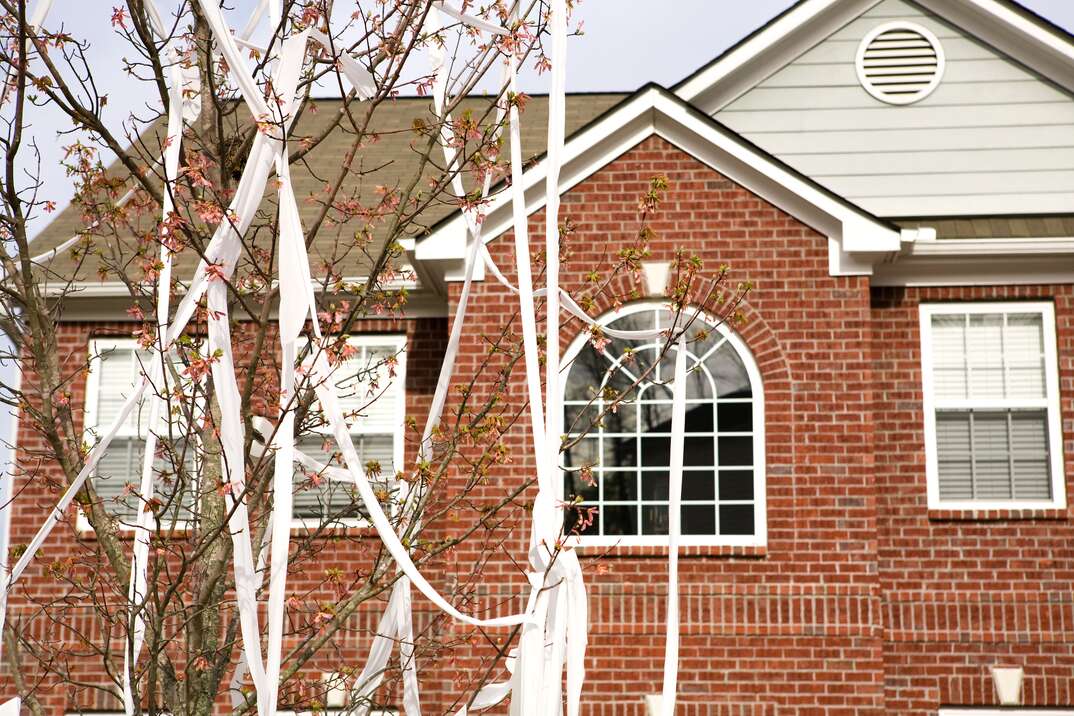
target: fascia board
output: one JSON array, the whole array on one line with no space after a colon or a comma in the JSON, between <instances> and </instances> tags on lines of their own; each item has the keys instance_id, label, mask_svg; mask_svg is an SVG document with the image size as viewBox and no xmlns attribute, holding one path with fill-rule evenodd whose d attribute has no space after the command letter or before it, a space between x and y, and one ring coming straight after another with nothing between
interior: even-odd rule
<instances>
[{"instance_id":1,"label":"fascia board","mask_svg":"<svg viewBox=\"0 0 1074 716\"><path fill-rule=\"evenodd\" d=\"M1031 20L1005 3L994 0L916 0L923 7L1031 68L1067 90L1074 92L1074 42Z\"/></svg>"},{"instance_id":2,"label":"fascia board","mask_svg":"<svg viewBox=\"0 0 1074 716\"><path fill-rule=\"evenodd\" d=\"M876 266L872 282L875 286L903 286L1068 284L1074 281L1074 238L1001 238L997 239L945 239L914 242Z\"/></svg>"},{"instance_id":3,"label":"fascia board","mask_svg":"<svg viewBox=\"0 0 1074 716\"><path fill-rule=\"evenodd\" d=\"M676 94L709 114L714 114L745 92L815 45L818 41L882 0L806 0L777 19L703 70L674 87Z\"/></svg>"}]
</instances>

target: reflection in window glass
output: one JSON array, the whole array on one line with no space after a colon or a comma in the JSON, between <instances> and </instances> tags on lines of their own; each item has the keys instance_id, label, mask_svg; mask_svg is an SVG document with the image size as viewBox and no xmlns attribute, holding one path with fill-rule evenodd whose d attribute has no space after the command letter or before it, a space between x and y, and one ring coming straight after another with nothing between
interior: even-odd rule
<instances>
[{"instance_id":1,"label":"reflection in window glass","mask_svg":"<svg viewBox=\"0 0 1074 716\"><path fill-rule=\"evenodd\" d=\"M587 342L570 366L564 386L564 428L570 444L564 455L564 499L578 503L580 510L567 509L567 530L583 536L604 537L660 536L668 533L669 480L674 346L661 357L666 339L638 340L611 339L600 349ZM754 392L745 363L723 331L697 321L688 329L688 380L681 523L684 536L751 535L755 533L754 446ZM662 307L648 306L617 316L607 324L617 330L669 329L675 315Z\"/></svg>"}]
</instances>

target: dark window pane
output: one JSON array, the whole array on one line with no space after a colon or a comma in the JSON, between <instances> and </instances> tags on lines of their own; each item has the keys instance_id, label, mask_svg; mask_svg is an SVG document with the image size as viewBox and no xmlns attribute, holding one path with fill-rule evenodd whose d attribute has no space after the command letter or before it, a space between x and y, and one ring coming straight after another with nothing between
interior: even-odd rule
<instances>
[{"instance_id":1,"label":"dark window pane","mask_svg":"<svg viewBox=\"0 0 1074 716\"><path fill-rule=\"evenodd\" d=\"M614 413L609 406L605 406L606 411L601 421L606 433L636 433L638 407L636 403L629 402L617 404Z\"/></svg>"},{"instance_id":2,"label":"dark window pane","mask_svg":"<svg viewBox=\"0 0 1074 716\"><path fill-rule=\"evenodd\" d=\"M720 466L745 465L751 465L753 461L753 442L751 437L719 437L718 456Z\"/></svg>"},{"instance_id":3,"label":"dark window pane","mask_svg":"<svg viewBox=\"0 0 1074 716\"><path fill-rule=\"evenodd\" d=\"M715 500L715 487L714 472L710 470L708 471L689 471L685 472L683 477L682 500Z\"/></svg>"},{"instance_id":4,"label":"dark window pane","mask_svg":"<svg viewBox=\"0 0 1074 716\"><path fill-rule=\"evenodd\" d=\"M572 362L565 390L565 400L573 401L578 400L590 400L596 393L597 389L600 385L609 362L593 348L591 344L586 344Z\"/></svg>"},{"instance_id":5,"label":"dark window pane","mask_svg":"<svg viewBox=\"0 0 1074 716\"><path fill-rule=\"evenodd\" d=\"M564 509L564 534L569 535L599 535L599 508L591 507L574 506Z\"/></svg>"},{"instance_id":6,"label":"dark window pane","mask_svg":"<svg viewBox=\"0 0 1074 716\"><path fill-rule=\"evenodd\" d=\"M713 506L698 506L690 505L681 507L682 522L681 527L681 533L688 535L710 535L715 534L715 514Z\"/></svg>"},{"instance_id":7,"label":"dark window pane","mask_svg":"<svg viewBox=\"0 0 1074 716\"><path fill-rule=\"evenodd\" d=\"M689 370L693 367L695 359L694 357L687 357L687 370L688 368L687 380L688 396L692 399L703 399L711 401L715 398L715 387L709 376L702 369L693 370ZM668 378L673 377L673 372L668 374ZM701 355L694 353L695 357Z\"/></svg>"},{"instance_id":8,"label":"dark window pane","mask_svg":"<svg viewBox=\"0 0 1074 716\"><path fill-rule=\"evenodd\" d=\"M603 477L604 492L602 497L606 501L634 501L638 500L637 487L637 474L631 470L627 472L613 472L605 473Z\"/></svg>"},{"instance_id":9,"label":"dark window pane","mask_svg":"<svg viewBox=\"0 0 1074 716\"><path fill-rule=\"evenodd\" d=\"M714 374L719 398L742 398L751 397L752 393L748 375L744 365L730 343L724 343L707 363L710 371Z\"/></svg>"},{"instance_id":10,"label":"dark window pane","mask_svg":"<svg viewBox=\"0 0 1074 716\"><path fill-rule=\"evenodd\" d=\"M687 410L685 414L685 432L713 432L713 406L709 403L695 405L687 405ZM692 399L699 397L692 389L688 395Z\"/></svg>"},{"instance_id":11,"label":"dark window pane","mask_svg":"<svg viewBox=\"0 0 1074 716\"><path fill-rule=\"evenodd\" d=\"M642 506L642 534L649 535L664 535L668 534L668 515L669 511L667 506Z\"/></svg>"},{"instance_id":12,"label":"dark window pane","mask_svg":"<svg viewBox=\"0 0 1074 716\"><path fill-rule=\"evenodd\" d=\"M596 403L589 405L565 405L564 410L564 433L586 433L597 428L597 423L601 410Z\"/></svg>"},{"instance_id":13,"label":"dark window pane","mask_svg":"<svg viewBox=\"0 0 1074 716\"><path fill-rule=\"evenodd\" d=\"M636 467L636 454L637 446L635 437L632 435L623 437L604 437L604 467Z\"/></svg>"},{"instance_id":14,"label":"dark window pane","mask_svg":"<svg viewBox=\"0 0 1074 716\"><path fill-rule=\"evenodd\" d=\"M726 535L754 535L754 507L750 505L719 505L720 523L720 533Z\"/></svg>"},{"instance_id":15,"label":"dark window pane","mask_svg":"<svg viewBox=\"0 0 1074 716\"><path fill-rule=\"evenodd\" d=\"M724 403L718 405L717 425L720 432L747 432L752 431L752 415L753 407L751 403Z\"/></svg>"},{"instance_id":16,"label":"dark window pane","mask_svg":"<svg viewBox=\"0 0 1074 716\"><path fill-rule=\"evenodd\" d=\"M633 506L611 506L605 505L601 509L604 525L603 534L608 535L638 535L637 508Z\"/></svg>"},{"instance_id":17,"label":"dark window pane","mask_svg":"<svg viewBox=\"0 0 1074 716\"><path fill-rule=\"evenodd\" d=\"M667 500L669 496L669 475L665 472L642 472L642 499L647 500Z\"/></svg>"},{"instance_id":18,"label":"dark window pane","mask_svg":"<svg viewBox=\"0 0 1074 716\"><path fill-rule=\"evenodd\" d=\"M720 471L719 476L719 496L721 500L753 500L753 473L749 471Z\"/></svg>"},{"instance_id":19,"label":"dark window pane","mask_svg":"<svg viewBox=\"0 0 1074 716\"><path fill-rule=\"evenodd\" d=\"M670 462L670 437L646 437L642 436L642 465L649 466L667 467Z\"/></svg>"},{"instance_id":20,"label":"dark window pane","mask_svg":"<svg viewBox=\"0 0 1074 716\"><path fill-rule=\"evenodd\" d=\"M584 480L579 472L571 472L564 474L564 493L566 501L571 501L576 497L590 501L594 501L598 499L598 488L596 484L590 485Z\"/></svg>"},{"instance_id":21,"label":"dark window pane","mask_svg":"<svg viewBox=\"0 0 1074 716\"><path fill-rule=\"evenodd\" d=\"M599 443L597 438L582 438L565 451L564 464L569 467L578 467L597 464L598 460L597 448Z\"/></svg>"},{"instance_id":22,"label":"dark window pane","mask_svg":"<svg viewBox=\"0 0 1074 716\"><path fill-rule=\"evenodd\" d=\"M641 429L646 432L654 432L671 433L672 406L670 402L657 403L643 402L639 404ZM649 390L645 393L647 398L658 398L662 397L653 390Z\"/></svg>"},{"instance_id":23,"label":"dark window pane","mask_svg":"<svg viewBox=\"0 0 1074 716\"><path fill-rule=\"evenodd\" d=\"M712 466L715 462L714 449L714 442L712 437L706 436L702 437L686 437L684 441L684 465Z\"/></svg>"}]
</instances>

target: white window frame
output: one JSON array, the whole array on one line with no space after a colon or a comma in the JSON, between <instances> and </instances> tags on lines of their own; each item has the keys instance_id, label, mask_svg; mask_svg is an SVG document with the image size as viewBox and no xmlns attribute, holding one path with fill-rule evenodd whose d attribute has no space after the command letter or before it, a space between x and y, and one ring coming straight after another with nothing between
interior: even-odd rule
<instances>
[{"instance_id":1,"label":"white window frame","mask_svg":"<svg viewBox=\"0 0 1074 716\"><path fill-rule=\"evenodd\" d=\"M1066 509L1065 475L1054 306L1051 302L1012 301L981 303L924 303L919 306L922 378L928 507L935 510L976 511L995 509ZM1049 465L1052 498L1048 500L940 500L936 419L937 401L934 394L932 316L958 314L1006 314L1010 313L1037 313L1041 314L1045 359L1045 398L1034 401L1007 399L986 400L974 399L940 401L945 409L988 409L1035 408L1047 410L1047 425L1049 445Z\"/></svg>"},{"instance_id":2,"label":"white window frame","mask_svg":"<svg viewBox=\"0 0 1074 716\"><path fill-rule=\"evenodd\" d=\"M721 321L702 311L698 316L709 328L721 334L742 361L750 381L752 394L753 450L754 535L680 535L679 542L680 546L721 547L766 547L767 541L765 406L763 381L752 352L738 334ZM602 535L598 536L570 535L564 540L568 546L587 547L667 547L669 537L658 535ZM588 332L582 331L572 342L561 359L562 380L561 409L565 399L571 363L590 340ZM664 309L675 311L664 301L643 301L629 304L600 317L602 326L629 314ZM562 469L556 479L557 495L560 501L564 500ZM687 312L697 310L692 306Z\"/></svg>"},{"instance_id":3,"label":"white window frame","mask_svg":"<svg viewBox=\"0 0 1074 716\"><path fill-rule=\"evenodd\" d=\"M101 337L89 339L89 369L85 390L84 423L83 430L84 440L88 443L94 438L93 431L109 427L99 425L97 410L100 386L102 355L110 351L121 350L137 351L143 347L135 338L115 337ZM94 529L80 507L78 514L76 529L81 532L92 533ZM139 435L137 428L133 430L122 425L114 437L125 439L137 438L145 440L146 436ZM135 532L138 526L121 521L117 525L118 529L125 532ZM189 529L189 521L177 520L174 525L175 530ZM154 359L160 356L154 349L148 349L154 352ZM140 481L140 469L139 474L134 476L136 481ZM151 529L155 529L155 525L151 522ZM147 391L146 400L151 396ZM132 383L130 390L135 389Z\"/></svg>"},{"instance_id":4,"label":"white window frame","mask_svg":"<svg viewBox=\"0 0 1074 716\"><path fill-rule=\"evenodd\" d=\"M347 344L356 347L389 347L394 349L397 362L393 381L401 387L396 396L395 419L396 430L393 435L393 468L397 471L402 469L405 457L405 443L403 435L406 412L406 374L407 336L403 334L382 334L370 333L347 336ZM334 520L328 528L361 528L368 527L372 524L368 519L360 517L347 517ZM317 518L291 518L291 530L314 530L322 527L323 521ZM361 429L361 418L357 421L350 421L349 432L352 438L365 434L375 435L380 433ZM321 435L334 444L334 439L330 428L326 425L319 429L308 432L302 437Z\"/></svg>"}]
</instances>

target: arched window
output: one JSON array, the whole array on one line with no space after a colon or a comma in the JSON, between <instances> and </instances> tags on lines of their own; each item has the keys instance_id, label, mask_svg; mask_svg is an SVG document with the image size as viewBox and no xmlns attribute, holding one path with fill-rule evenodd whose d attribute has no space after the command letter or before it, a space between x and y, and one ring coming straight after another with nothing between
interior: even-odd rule
<instances>
[{"instance_id":1,"label":"arched window","mask_svg":"<svg viewBox=\"0 0 1074 716\"><path fill-rule=\"evenodd\" d=\"M675 346L659 357L667 339L637 340L610 339L597 346L588 333L578 337L565 355L567 374L564 384L564 428L569 446L564 453L564 500L578 502L578 509L567 509L567 531L588 544L666 545L668 526L670 441ZM701 316L688 328L687 389L681 523L683 544L760 545L765 541L764 445L763 392L759 373L747 347L730 328ZM670 329L675 314L661 303L631 304L607 316L603 325L621 330Z\"/></svg>"}]
</instances>

